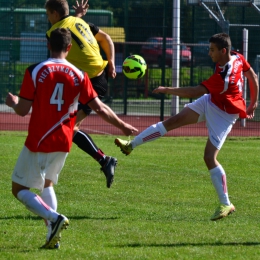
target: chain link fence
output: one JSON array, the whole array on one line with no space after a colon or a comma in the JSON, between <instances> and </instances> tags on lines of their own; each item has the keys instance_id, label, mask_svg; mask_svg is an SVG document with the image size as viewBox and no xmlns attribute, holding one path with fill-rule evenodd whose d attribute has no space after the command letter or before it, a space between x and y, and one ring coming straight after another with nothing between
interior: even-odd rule
<instances>
[{"instance_id":1,"label":"chain link fence","mask_svg":"<svg viewBox=\"0 0 260 260\"><path fill-rule=\"evenodd\" d=\"M253 7L246 3L236 4L250 1L204 1L206 6L199 5L200 1L181 0L179 8L174 1L162 0L133 1L129 0L117 1L101 1L97 0L89 3L90 7L87 14L82 18L86 21L94 23L111 36L115 44L117 79L109 79L109 89L104 100L119 116L126 117L126 121L142 129L150 125L151 121L156 122L164 119L176 112L176 104L170 95L153 95L152 90L160 85L171 86L177 81L172 79L176 73L173 63L173 40L176 30L180 31L179 56L180 66L177 72L179 87L195 86L210 76L214 70L214 65L208 55L208 40L211 35L228 30L232 40L232 48L243 53L243 29L247 28L249 37L248 46L248 60L257 73L259 73L260 63L260 51L259 44L260 30L259 23L260 13L257 7ZM0 118L1 122L0 130L26 130L27 120L17 118L5 104L5 97L8 92L18 94L25 70L30 64L39 62L49 57L45 34L49 27L43 1L37 0L25 1L27 0L6 1L0 0L0 81ZM138 80L129 80L122 74L122 64L124 59L131 54L138 54L145 58L148 68L144 77ZM238 130L235 135L258 136L260 125L260 111L257 111L253 123L248 121L245 127L240 127L240 121L236 122ZM184 135L207 135L198 125L188 127L188 132L183 131L177 134ZM101 127L97 118L92 123L93 128L102 127L101 133L113 134L113 130L104 122ZM187 103L193 100L179 98L177 105L179 110ZM180 16L179 23L174 20L174 15L179 12ZM73 1L68 1L70 6L76 3ZM71 7L70 15L74 15L74 11ZM94 114L89 117L96 118ZM249 92L246 97L251 97Z\"/></svg>"}]
</instances>

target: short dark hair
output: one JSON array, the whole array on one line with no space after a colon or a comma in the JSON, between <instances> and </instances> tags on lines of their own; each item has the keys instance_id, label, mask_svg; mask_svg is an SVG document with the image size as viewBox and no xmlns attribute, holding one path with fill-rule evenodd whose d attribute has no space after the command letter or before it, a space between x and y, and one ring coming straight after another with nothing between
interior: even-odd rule
<instances>
[{"instance_id":1,"label":"short dark hair","mask_svg":"<svg viewBox=\"0 0 260 260\"><path fill-rule=\"evenodd\" d=\"M224 48L227 49L228 53L231 51L231 45L232 47L230 36L228 34L224 33L220 33L213 35L209 40L210 43L214 43L217 47L220 50Z\"/></svg>"},{"instance_id":2,"label":"short dark hair","mask_svg":"<svg viewBox=\"0 0 260 260\"><path fill-rule=\"evenodd\" d=\"M71 44L71 33L68 29L62 28L58 28L54 30L53 30L50 35L50 41L49 39L50 47L52 52L66 52L67 50L68 45Z\"/></svg>"},{"instance_id":3,"label":"short dark hair","mask_svg":"<svg viewBox=\"0 0 260 260\"><path fill-rule=\"evenodd\" d=\"M45 9L49 10L52 14L55 10L61 17L63 17L69 14L69 6L67 0L46 0L45 5Z\"/></svg>"}]
</instances>

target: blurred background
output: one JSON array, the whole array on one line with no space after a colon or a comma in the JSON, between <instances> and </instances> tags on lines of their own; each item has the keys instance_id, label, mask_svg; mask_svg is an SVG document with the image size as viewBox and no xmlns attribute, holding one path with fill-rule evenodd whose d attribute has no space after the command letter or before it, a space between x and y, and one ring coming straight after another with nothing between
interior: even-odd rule
<instances>
[{"instance_id":1,"label":"blurred background","mask_svg":"<svg viewBox=\"0 0 260 260\"><path fill-rule=\"evenodd\" d=\"M115 46L117 77L109 80L109 90L103 101L109 105L118 115L141 130L151 124L165 119L181 110L185 104L193 100L174 98L172 96L152 94L152 90L160 85L181 87L190 86L195 86L210 76L214 70L214 65L208 55L208 41L211 35L221 32L226 32L230 34L232 42L232 49L246 55L249 62L258 74L260 67L260 24L260 1L230 0L206 0L202 1L196 0L148 0L144 1L128 0L119 1L115 0L90 0L88 13L82 19L95 24L111 36ZM0 0L0 130L26 130L29 117L21 118L17 116L4 104L6 95L9 91L18 95L25 69L31 64L39 62L48 58L49 54L46 45L45 33L50 27L44 7L44 0L24 0L6 1ZM143 78L136 80L129 80L122 74L122 64L125 58L133 53L143 56L147 63L147 71ZM231 134L238 135L255 136L259 134L260 114L258 110L254 119L247 122L239 120ZM86 121L83 127L91 133L110 134L121 134L113 127L108 125L93 114ZM185 128L181 131L169 133L167 135L207 135L204 123ZM75 15L72 6L77 2L69 0L70 14ZM249 88L245 85L245 91L244 96L249 100ZM245 31L247 35L246 41L247 46L245 50Z\"/></svg>"}]
</instances>

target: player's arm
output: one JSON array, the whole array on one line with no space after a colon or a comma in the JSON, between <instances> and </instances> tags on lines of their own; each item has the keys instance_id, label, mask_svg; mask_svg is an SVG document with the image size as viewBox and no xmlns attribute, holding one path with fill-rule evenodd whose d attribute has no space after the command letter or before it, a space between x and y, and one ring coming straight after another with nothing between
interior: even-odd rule
<instances>
[{"instance_id":1,"label":"player's arm","mask_svg":"<svg viewBox=\"0 0 260 260\"><path fill-rule=\"evenodd\" d=\"M6 105L14 109L14 110L18 115L23 116L27 115L29 112L32 105L32 101L27 100L22 98L19 98L18 96L11 94L13 93L8 93L7 97L6 98Z\"/></svg>"},{"instance_id":2,"label":"player's arm","mask_svg":"<svg viewBox=\"0 0 260 260\"><path fill-rule=\"evenodd\" d=\"M179 88L173 87L164 87L160 86L152 91L154 92L152 93L160 93L173 95L181 97L192 98L196 98L209 93L208 89L202 85L199 85L195 87L183 87Z\"/></svg>"},{"instance_id":3,"label":"player's arm","mask_svg":"<svg viewBox=\"0 0 260 260\"><path fill-rule=\"evenodd\" d=\"M131 135L135 132L138 132L138 130L134 127L121 120L111 109L111 108L106 105L97 97L96 98L89 102L88 105L91 109L95 111L102 119L118 128L127 136Z\"/></svg>"},{"instance_id":4,"label":"player's arm","mask_svg":"<svg viewBox=\"0 0 260 260\"><path fill-rule=\"evenodd\" d=\"M258 101L259 89L258 77L252 68L251 67L248 71L244 72L245 77L247 78L249 82L250 94L250 103L247 109L247 118L251 119L252 118L254 117L254 112L258 105Z\"/></svg>"},{"instance_id":5,"label":"player's arm","mask_svg":"<svg viewBox=\"0 0 260 260\"><path fill-rule=\"evenodd\" d=\"M78 1L76 1L76 6L73 5L72 7L75 11L75 17L79 17L80 18L86 14L89 7L88 2L88 0L86 0L85 4L84 1L85 0L81 0L81 1L80 5Z\"/></svg>"},{"instance_id":6,"label":"player's arm","mask_svg":"<svg viewBox=\"0 0 260 260\"><path fill-rule=\"evenodd\" d=\"M111 38L108 34L103 31L99 29L99 30L95 35L95 37L97 41L105 53L108 61L108 71L109 77L115 78L116 77L115 60L115 51L114 44Z\"/></svg>"}]
</instances>

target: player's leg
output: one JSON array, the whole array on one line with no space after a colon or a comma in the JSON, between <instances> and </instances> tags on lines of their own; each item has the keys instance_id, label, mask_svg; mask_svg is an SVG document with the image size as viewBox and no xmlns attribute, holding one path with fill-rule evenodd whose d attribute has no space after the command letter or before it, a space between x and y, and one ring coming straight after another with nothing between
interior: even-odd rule
<instances>
[{"instance_id":1,"label":"player's leg","mask_svg":"<svg viewBox=\"0 0 260 260\"><path fill-rule=\"evenodd\" d=\"M226 174L223 168L219 162L217 160L217 156L219 152L219 151L211 142L208 138L204 153L204 160L208 169L210 173L212 182L218 195L220 203L226 205L230 205L230 201L229 199L227 185L226 178Z\"/></svg>"},{"instance_id":2,"label":"player's leg","mask_svg":"<svg viewBox=\"0 0 260 260\"><path fill-rule=\"evenodd\" d=\"M34 193L29 190L29 188L34 188L42 191L44 186L44 179L49 171L53 171L55 174L55 178L49 178L52 182L56 183L59 174L64 164L67 154L68 153L34 153L30 151L24 146L22 151L20 154L13 172L12 177L12 193L19 201L25 205L27 209L36 214L44 219L51 221L51 230L48 243L48 248L53 248L59 242L60 236L60 232L65 228L66 228L69 222L65 216L59 214L43 201L41 197Z\"/></svg>"},{"instance_id":3,"label":"player's leg","mask_svg":"<svg viewBox=\"0 0 260 260\"><path fill-rule=\"evenodd\" d=\"M58 203L57 204L57 199L54 188L53 183L50 179L45 179L44 189L42 191L40 195L43 201L55 211L57 211L57 207ZM45 224L47 229L46 239L46 243L43 247L44 249L46 245L48 245L49 238L51 234L52 228L51 224L52 224L50 220L44 219ZM59 241L54 247L58 249L60 246Z\"/></svg>"},{"instance_id":4,"label":"player's leg","mask_svg":"<svg viewBox=\"0 0 260 260\"><path fill-rule=\"evenodd\" d=\"M69 220L64 216L51 209L41 198L41 197L36 194L32 192L26 187L17 183L13 182L12 183L12 192L15 197L23 204L24 204L27 209L33 213L43 218L43 219L47 219L52 222L51 223L51 230L48 242L44 245L44 248L55 248L60 239L60 232L64 229L66 229L69 224Z\"/></svg>"},{"instance_id":5,"label":"player's leg","mask_svg":"<svg viewBox=\"0 0 260 260\"><path fill-rule=\"evenodd\" d=\"M53 210L57 211L57 198L54 190L53 183L51 180L47 179L45 179L45 183L44 188L40 195L44 202L50 206Z\"/></svg>"},{"instance_id":6,"label":"player's leg","mask_svg":"<svg viewBox=\"0 0 260 260\"><path fill-rule=\"evenodd\" d=\"M79 105L77 115L77 121L74 128L74 133L73 142L82 150L86 153L88 154L94 159L102 166L105 164L106 155L98 148L91 137L85 132L81 130L80 131L80 126L83 121L86 117L87 115L86 113L90 114L91 113L91 109L87 106L85 106Z\"/></svg>"},{"instance_id":7,"label":"player's leg","mask_svg":"<svg viewBox=\"0 0 260 260\"><path fill-rule=\"evenodd\" d=\"M97 146L91 137L84 131L80 130L80 126L83 121L92 111L88 105L84 106L80 104L78 110L77 117L77 121L74 129L74 133L73 142L82 150L89 155L100 164L101 168L106 177L107 182L107 186L109 189L114 179L115 168L117 164L117 160L115 157L109 156L103 153L103 151L99 148ZM108 83L106 74L106 70L100 75L91 79L91 82L100 99L104 97L108 87Z\"/></svg>"},{"instance_id":8,"label":"player's leg","mask_svg":"<svg viewBox=\"0 0 260 260\"><path fill-rule=\"evenodd\" d=\"M209 170L210 175L212 183L215 189L218 196L220 202L220 206L217 207L215 212L210 219L214 221L220 219L227 216L232 213L235 209L234 205L230 202L229 198L225 171L221 165L217 160L217 156L219 151L211 142L208 138L204 154L204 160Z\"/></svg>"},{"instance_id":9,"label":"player's leg","mask_svg":"<svg viewBox=\"0 0 260 260\"><path fill-rule=\"evenodd\" d=\"M167 133L169 131L180 127L185 125L197 123L199 118L199 114L188 107L185 107L180 113L176 115L171 117L163 122L159 122L153 125L152 125L143 131L138 135L131 141L127 141L117 138L115 140L115 144L120 147L122 152L127 155L131 153L131 152L134 148L147 142L153 141L161 137Z\"/></svg>"},{"instance_id":10,"label":"player's leg","mask_svg":"<svg viewBox=\"0 0 260 260\"><path fill-rule=\"evenodd\" d=\"M49 206L55 211L57 211L57 198L54 189L54 184L55 186L58 182L58 178L61 171L65 163L66 158L68 154L69 153L57 152L47 154L49 155L46 161L44 169L45 175L45 179L44 188L41 193L41 197L45 203ZM50 243L49 243L53 228L52 223L48 220L45 219L45 223L47 228L46 243L41 247L44 248L50 248ZM61 233L58 234L58 242L51 247L57 249L61 247L60 246Z\"/></svg>"},{"instance_id":11,"label":"player's leg","mask_svg":"<svg viewBox=\"0 0 260 260\"><path fill-rule=\"evenodd\" d=\"M48 219L51 223L51 228L48 241L45 243L43 248L59 248L60 234L63 229L66 229L69 224L69 220L64 216L51 209L47 204L45 204L43 200L36 194L27 189L21 188L15 195L18 200L23 204L24 204L27 209L33 213L45 219ZM14 194L14 190L18 190L17 184L13 182L13 192Z\"/></svg>"},{"instance_id":12,"label":"player's leg","mask_svg":"<svg viewBox=\"0 0 260 260\"><path fill-rule=\"evenodd\" d=\"M211 220L217 220L226 216L233 212L235 208L229 199L228 192L226 177L225 171L217 159L218 154L238 116L239 115L230 115L223 111L219 109L210 102L208 101L205 114L209 136L205 149L204 154L204 160L209 171L213 185L219 198L220 204L213 215L212 214Z\"/></svg>"},{"instance_id":13,"label":"player's leg","mask_svg":"<svg viewBox=\"0 0 260 260\"><path fill-rule=\"evenodd\" d=\"M57 219L59 214L53 210L45 203L43 201L38 195L30 191L29 188L19 184L15 182L12 182L12 192L15 197L23 204L24 204L27 209L37 215L42 217L42 218L50 220L51 222L55 222Z\"/></svg>"}]
</instances>

